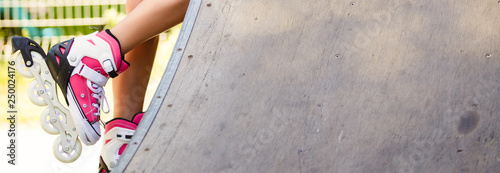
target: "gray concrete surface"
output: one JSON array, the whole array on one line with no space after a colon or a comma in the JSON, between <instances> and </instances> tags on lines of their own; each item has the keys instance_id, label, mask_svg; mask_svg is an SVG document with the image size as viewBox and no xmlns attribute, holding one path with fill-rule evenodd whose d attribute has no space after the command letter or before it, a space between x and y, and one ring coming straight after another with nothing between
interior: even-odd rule
<instances>
[{"instance_id":1,"label":"gray concrete surface","mask_svg":"<svg viewBox=\"0 0 500 173\"><path fill-rule=\"evenodd\" d=\"M500 136L500 6L496 0L475 1L471 0L413 1L380 0L364 1L322 0L313 1L291 0L203 0L186 48L177 50L184 53L170 86L159 86L163 89L170 87L157 112L149 112L149 116L156 116L139 148L126 168L126 172L500 172L500 150L498 140Z\"/></svg>"}]
</instances>

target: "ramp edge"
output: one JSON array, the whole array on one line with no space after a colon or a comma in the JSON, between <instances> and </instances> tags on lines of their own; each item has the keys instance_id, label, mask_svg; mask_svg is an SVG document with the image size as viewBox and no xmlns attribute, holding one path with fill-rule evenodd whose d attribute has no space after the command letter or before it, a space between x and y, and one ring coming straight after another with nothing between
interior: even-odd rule
<instances>
[{"instance_id":1,"label":"ramp edge","mask_svg":"<svg viewBox=\"0 0 500 173\"><path fill-rule=\"evenodd\" d=\"M201 0L191 0L178 38L170 59L160 82L152 100L131 141L128 145L120 159L120 160L116 168L114 168L112 172L124 172L130 163L133 157L139 148L154 120L157 114L170 87L178 67L182 58L183 54L188 42L201 5Z\"/></svg>"}]
</instances>

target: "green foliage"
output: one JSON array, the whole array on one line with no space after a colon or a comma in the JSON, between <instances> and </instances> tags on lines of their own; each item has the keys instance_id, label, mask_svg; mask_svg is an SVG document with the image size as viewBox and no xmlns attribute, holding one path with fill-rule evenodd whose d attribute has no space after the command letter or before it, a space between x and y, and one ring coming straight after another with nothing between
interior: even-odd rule
<instances>
[{"instance_id":1,"label":"green foliage","mask_svg":"<svg viewBox=\"0 0 500 173\"><path fill-rule=\"evenodd\" d=\"M104 18L106 19L106 24L105 29L109 29L113 27L119 23L119 22L125 18L126 14L122 12L119 12L118 9L113 8L109 8L104 14Z\"/></svg>"},{"instance_id":2,"label":"green foliage","mask_svg":"<svg viewBox=\"0 0 500 173\"><path fill-rule=\"evenodd\" d=\"M7 87L7 79L8 81L7 74L7 70L6 72L7 66L7 61L0 61L0 74L3 74L1 75L0 76L0 88L5 88L6 85ZM0 95L2 95L2 92L4 91L0 91Z\"/></svg>"}]
</instances>

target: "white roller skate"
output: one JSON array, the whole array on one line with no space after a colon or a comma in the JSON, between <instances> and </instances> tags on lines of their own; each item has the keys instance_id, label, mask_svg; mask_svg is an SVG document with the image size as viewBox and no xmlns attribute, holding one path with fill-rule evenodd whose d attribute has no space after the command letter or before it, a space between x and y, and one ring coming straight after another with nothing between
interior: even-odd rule
<instances>
[{"instance_id":1,"label":"white roller skate","mask_svg":"<svg viewBox=\"0 0 500 173\"><path fill-rule=\"evenodd\" d=\"M125 149L127 145L130 141L136 130L138 125L143 117L144 113L138 113L133 117L132 121L126 120L127 119L116 118L106 123L103 147L101 151L101 155L100 159L99 170L100 173L109 173L117 164L120 157Z\"/></svg>"},{"instance_id":2,"label":"white roller skate","mask_svg":"<svg viewBox=\"0 0 500 173\"><path fill-rule=\"evenodd\" d=\"M67 142L62 142L61 146L54 153L58 159L64 162L71 162L77 159L81 151L81 144L77 140L77 135L85 145L93 145L98 141L101 135L99 123L100 121L100 111L106 98L102 87L106 84L109 77L114 77L128 68L130 66L123 58L118 40L107 30L101 32L71 39L57 44L52 47L46 56L40 46L33 41L26 38L18 37L13 37L14 47L15 50L21 50L21 54L25 63L19 63L25 71L20 73L26 73L26 77L30 77L29 73L36 78L37 83L32 84L30 95L31 100L38 105L45 103L49 105L46 116L42 115L42 127L49 133L53 134L56 132L61 134L61 141L69 141ZM68 107L67 109L62 106L54 93L56 93L56 82L65 97ZM67 154L74 149L76 153ZM37 85L39 83L45 83L45 86ZM62 125L57 123L62 122Z\"/></svg>"}]
</instances>

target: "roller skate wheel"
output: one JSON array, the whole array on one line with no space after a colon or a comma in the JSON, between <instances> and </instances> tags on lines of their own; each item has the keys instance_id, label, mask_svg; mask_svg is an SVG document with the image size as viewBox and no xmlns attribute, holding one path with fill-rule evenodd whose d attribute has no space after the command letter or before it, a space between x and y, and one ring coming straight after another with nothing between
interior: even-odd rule
<instances>
[{"instance_id":1,"label":"roller skate wheel","mask_svg":"<svg viewBox=\"0 0 500 173\"><path fill-rule=\"evenodd\" d=\"M52 98L52 93L49 87L49 84L46 83L44 89L45 90L38 90L38 82L35 80L34 80L29 84L28 89L28 95L30 99L35 105L42 106L46 106L47 104L46 102L41 95L46 94L48 95L51 100Z\"/></svg>"},{"instance_id":2,"label":"roller skate wheel","mask_svg":"<svg viewBox=\"0 0 500 173\"><path fill-rule=\"evenodd\" d=\"M75 161L81 154L82 150L82 146L80 141L77 137L76 140L75 146L71 148L68 144L67 146L63 145L62 137L60 136L54 141L53 148L53 153L56 158L60 161L64 163L70 163ZM71 143L71 136L67 134L66 137L67 143Z\"/></svg>"},{"instance_id":3,"label":"roller skate wheel","mask_svg":"<svg viewBox=\"0 0 500 173\"><path fill-rule=\"evenodd\" d=\"M22 76L26 78L33 78L34 76L29 70L24 61L21 54L19 54L16 58L15 63L16 69L18 73ZM34 63L34 65L30 68L35 68L37 73L40 73L41 71L40 64L36 63Z\"/></svg>"},{"instance_id":4,"label":"roller skate wheel","mask_svg":"<svg viewBox=\"0 0 500 173\"><path fill-rule=\"evenodd\" d=\"M55 125L57 122L58 121L65 125L66 121L66 115L63 114L58 108L54 108L56 117L51 117L50 114L50 108L47 107L42 113L40 120L41 125L43 130L48 133L54 135L56 135L60 133L60 132Z\"/></svg>"}]
</instances>

